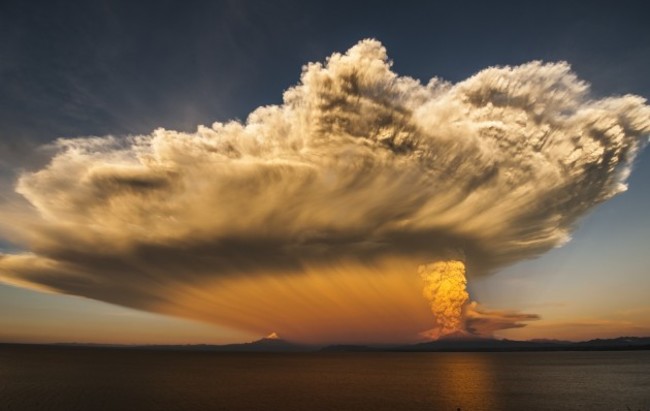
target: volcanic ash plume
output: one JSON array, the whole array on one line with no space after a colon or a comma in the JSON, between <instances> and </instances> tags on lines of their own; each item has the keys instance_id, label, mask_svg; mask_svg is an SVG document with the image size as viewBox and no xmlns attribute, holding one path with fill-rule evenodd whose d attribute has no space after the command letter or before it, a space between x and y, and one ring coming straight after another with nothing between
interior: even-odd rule
<instances>
[{"instance_id":1,"label":"volcanic ash plume","mask_svg":"<svg viewBox=\"0 0 650 411\"><path fill-rule=\"evenodd\" d=\"M480 306L476 301L471 301L466 288L467 284L465 264L459 260L447 260L419 266L418 271L424 283L423 294L430 305L434 318L435 327L419 334L427 338L438 338L446 336L462 337L467 336L493 337L494 332L511 328L517 328L525 326L525 322L539 319L538 315L506 311L489 310Z\"/></svg>"},{"instance_id":2,"label":"volcanic ash plume","mask_svg":"<svg viewBox=\"0 0 650 411\"><path fill-rule=\"evenodd\" d=\"M418 271L425 284L423 294L430 304L435 320L436 325L432 331L439 336L464 330L463 312L469 300L469 295L466 289L465 264L457 260L449 260L420 266Z\"/></svg>"},{"instance_id":3,"label":"volcanic ash plume","mask_svg":"<svg viewBox=\"0 0 650 411\"><path fill-rule=\"evenodd\" d=\"M421 295L421 280L413 269L424 262L439 261L423 269L427 290L440 330L494 330L494 317L506 325L512 316L468 308L464 326L461 313L468 300L461 261L446 261L449 249L463 249L463 262L472 276L486 275L512 263L537 256L568 241L577 221L594 207L623 191L636 155L646 145L650 131L650 108L642 97L629 95L597 99L566 63L530 62L519 66L489 67L456 84L435 78L424 83L395 73L385 48L376 40L363 40L345 53L335 53L324 62L305 64L299 82L285 91L281 104L258 107L243 121L218 122L189 132L158 129L145 136L63 138L51 145L58 150L45 168L22 173L15 189L30 205L0 211L0 231L24 251L0 256L0 281L81 296L147 310L187 316L265 335L270 328L289 340L317 337L324 341L362 329L365 336L389 335L401 340L430 327L431 315Z\"/></svg>"}]
</instances>

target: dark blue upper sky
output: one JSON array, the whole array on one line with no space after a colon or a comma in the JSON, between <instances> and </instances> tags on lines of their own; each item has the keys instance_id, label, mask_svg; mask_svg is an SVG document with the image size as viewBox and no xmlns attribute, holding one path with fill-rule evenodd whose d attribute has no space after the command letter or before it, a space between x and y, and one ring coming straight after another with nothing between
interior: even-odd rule
<instances>
[{"instance_id":1,"label":"dark blue upper sky","mask_svg":"<svg viewBox=\"0 0 650 411\"><path fill-rule=\"evenodd\" d=\"M633 93L649 96L650 43L649 8L644 2L535 2L345 2L233 1L153 2L107 1L73 2L66 1L14 2L0 4L0 137L5 151L26 139L44 141L63 136L145 133L156 127L192 130L197 125L244 116L256 106L280 102L282 91L297 81L302 63L320 61L334 51L343 51L363 37L375 37L386 45L398 73L426 80L435 75L456 82L489 65L515 64L535 59L569 61L580 76L593 83L597 94Z\"/></svg>"}]
</instances>

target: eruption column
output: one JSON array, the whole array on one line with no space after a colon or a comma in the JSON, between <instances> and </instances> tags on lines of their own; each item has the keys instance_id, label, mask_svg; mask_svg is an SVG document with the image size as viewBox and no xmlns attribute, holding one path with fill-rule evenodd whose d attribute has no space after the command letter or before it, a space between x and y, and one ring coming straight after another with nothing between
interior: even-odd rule
<instances>
[{"instance_id":1,"label":"eruption column","mask_svg":"<svg viewBox=\"0 0 650 411\"><path fill-rule=\"evenodd\" d=\"M435 335L440 336L464 330L464 322L463 318L464 310L469 300L469 295L466 289L467 281L465 275L465 264L458 260L449 260L419 266L418 271L424 282L423 296L430 302L430 306L435 318L436 325L432 331Z\"/></svg>"}]
</instances>

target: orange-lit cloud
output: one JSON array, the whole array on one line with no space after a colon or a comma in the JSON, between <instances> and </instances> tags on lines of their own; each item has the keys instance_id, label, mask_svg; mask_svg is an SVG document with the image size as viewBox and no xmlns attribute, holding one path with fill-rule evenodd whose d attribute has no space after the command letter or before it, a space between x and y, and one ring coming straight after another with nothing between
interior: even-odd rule
<instances>
[{"instance_id":1,"label":"orange-lit cloud","mask_svg":"<svg viewBox=\"0 0 650 411\"><path fill-rule=\"evenodd\" d=\"M540 316L512 311L490 310L480 306L477 301L470 301L470 297L466 287L467 283L465 264L459 260L451 259L420 266L418 270L424 282L424 296L429 301L431 310L435 319L434 327L421 333L425 338L439 338L445 336L453 336L457 337L470 336L493 337L495 332L507 329L524 327L528 321L538 320Z\"/></svg>"},{"instance_id":2,"label":"orange-lit cloud","mask_svg":"<svg viewBox=\"0 0 650 411\"><path fill-rule=\"evenodd\" d=\"M201 287L190 285L180 285L171 289L166 301L155 307L156 311L225 325L260 333L273 331L288 340L315 343L351 342L356 343L383 342L413 342L422 340L418 333L433 326L433 318L426 300L422 296L422 283L416 272L418 267L407 261L390 260L371 264L347 261L304 268L302 273L274 273L249 276L243 275L216 279L203 283Z\"/></svg>"},{"instance_id":3,"label":"orange-lit cloud","mask_svg":"<svg viewBox=\"0 0 650 411\"><path fill-rule=\"evenodd\" d=\"M433 330L437 336L453 333L464 329L464 312L469 300L469 294L466 289L467 282L464 262L457 260L448 260L420 266L418 271L424 282L424 296L428 300L435 319L436 325Z\"/></svg>"},{"instance_id":4,"label":"orange-lit cloud","mask_svg":"<svg viewBox=\"0 0 650 411\"><path fill-rule=\"evenodd\" d=\"M566 63L530 63L514 67L491 67L455 85L434 78L426 84L393 73L384 48L375 40L364 40L344 54L333 54L326 63L305 65L300 83L286 91L282 105L259 107L243 122L216 123L190 134L161 129L144 136L61 139L56 144L58 151L46 168L22 175L16 187L32 208L3 209L0 226L30 253L0 256L0 281L74 294L136 308L180 315L266 334L272 332L302 340L409 340L435 323L422 295L422 280L416 272L419 265L444 259L450 249L462 249L471 275L485 274L521 259L534 257L566 241L579 216L623 190L632 162L650 134L650 109L639 96L592 99L588 85L576 77Z\"/></svg>"},{"instance_id":5,"label":"orange-lit cloud","mask_svg":"<svg viewBox=\"0 0 650 411\"><path fill-rule=\"evenodd\" d=\"M471 334L488 337L492 337L498 331L516 328L521 328L528 325L530 321L540 320L539 315L513 311L499 310L490 310L481 306L476 302L472 302L466 308L464 316L465 320L465 329Z\"/></svg>"}]
</instances>

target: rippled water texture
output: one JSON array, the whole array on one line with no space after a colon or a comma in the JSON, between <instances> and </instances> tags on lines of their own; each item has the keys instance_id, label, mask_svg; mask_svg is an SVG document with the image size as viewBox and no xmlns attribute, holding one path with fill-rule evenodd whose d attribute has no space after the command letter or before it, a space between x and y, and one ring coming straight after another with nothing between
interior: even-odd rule
<instances>
[{"instance_id":1,"label":"rippled water texture","mask_svg":"<svg viewBox=\"0 0 650 411\"><path fill-rule=\"evenodd\" d=\"M108 349L56 348L0 346L0 410L347 410L502 410L628 410L650 410L650 352L440 353L308 353L274 354L178 352Z\"/></svg>"}]
</instances>

